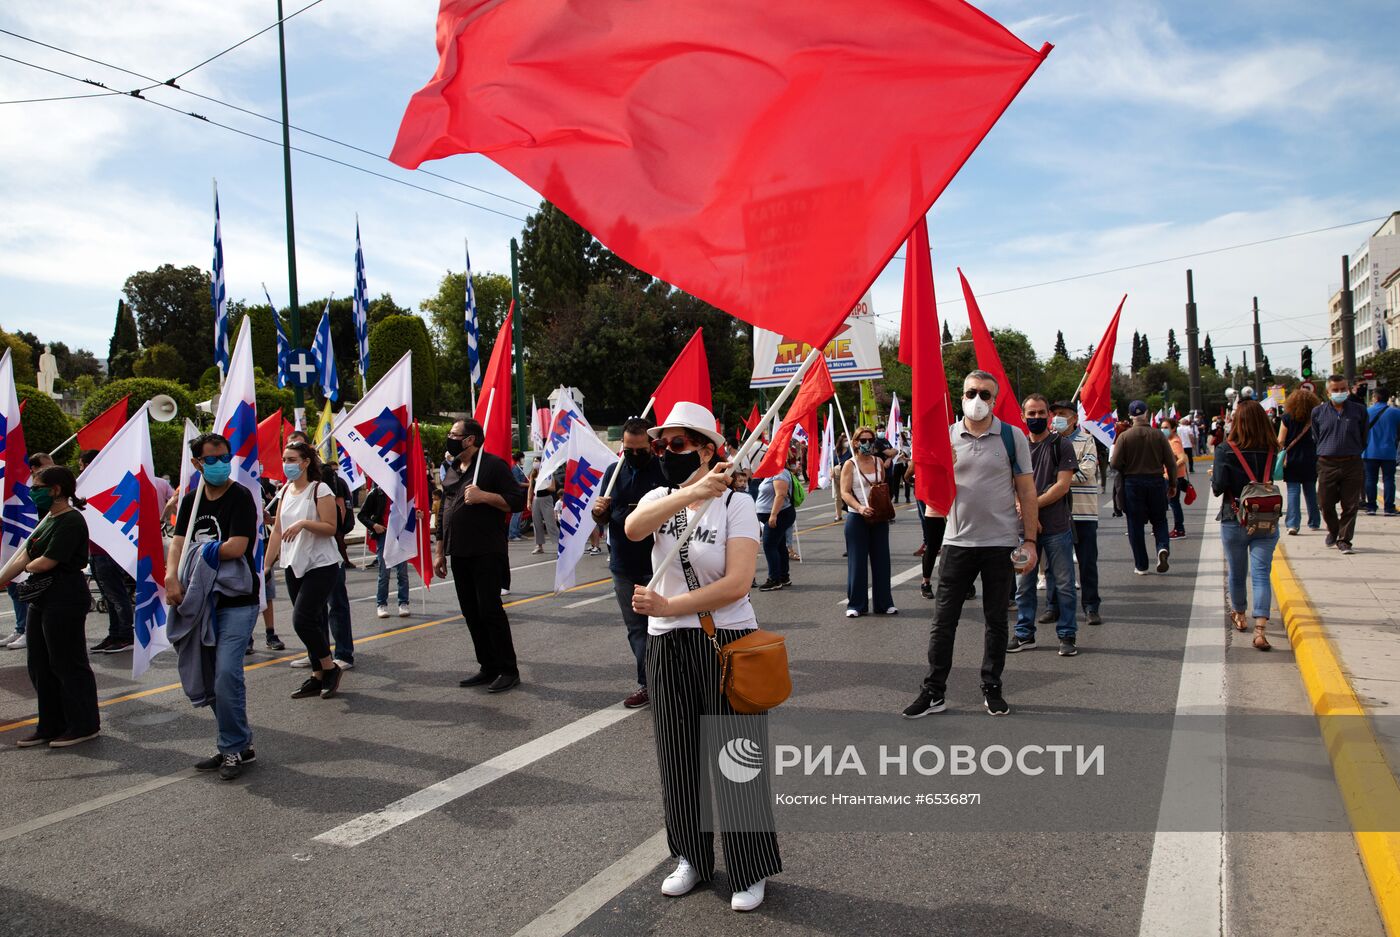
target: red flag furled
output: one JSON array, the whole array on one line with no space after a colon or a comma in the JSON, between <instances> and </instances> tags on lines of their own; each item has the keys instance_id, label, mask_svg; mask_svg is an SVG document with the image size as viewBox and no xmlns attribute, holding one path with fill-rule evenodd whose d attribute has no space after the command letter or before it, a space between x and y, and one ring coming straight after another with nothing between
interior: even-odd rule
<instances>
[{"instance_id":1,"label":"red flag furled","mask_svg":"<svg viewBox=\"0 0 1400 937\"><path fill-rule=\"evenodd\" d=\"M86 425L76 432L79 450L101 449L126 424L129 395L122 398L105 410Z\"/></svg>"},{"instance_id":2,"label":"red flag furled","mask_svg":"<svg viewBox=\"0 0 1400 937\"><path fill-rule=\"evenodd\" d=\"M754 478L764 478L775 476L785 468L791 442L796 426L815 413L818 407L834 396L835 392L824 357L818 356L813 365L808 369L783 421L775 432L768 450L763 460L753 473Z\"/></svg>"},{"instance_id":3,"label":"red flag furled","mask_svg":"<svg viewBox=\"0 0 1400 937\"><path fill-rule=\"evenodd\" d=\"M410 434L406 486L412 508L417 514L417 553L408 560L419 574L426 588L430 588L433 575L433 559L431 551L430 517L431 507L425 458L418 422L414 420Z\"/></svg>"},{"instance_id":4,"label":"red flag furled","mask_svg":"<svg viewBox=\"0 0 1400 937\"><path fill-rule=\"evenodd\" d=\"M653 393L653 413L658 425L668 416L676 403L684 401L702 404L707 409L713 411L709 370L702 335L704 329L699 327L680 353Z\"/></svg>"},{"instance_id":5,"label":"red flag furled","mask_svg":"<svg viewBox=\"0 0 1400 937\"><path fill-rule=\"evenodd\" d=\"M818 426L817 409L814 408L802 423L804 431L807 437L807 481L809 489L816 488L822 464L822 452L821 437L818 433Z\"/></svg>"},{"instance_id":6,"label":"red flag furled","mask_svg":"<svg viewBox=\"0 0 1400 937\"><path fill-rule=\"evenodd\" d=\"M283 438L282 433L286 422L281 411L277 410L258 424L257 432L259 457L262 463L262 477L278 482L286 482L282 467Z\"/></svg>"},{"instance_id":7,"label":"red flag furled","mask_svg":"<svg viewBox=\"0 0 1400 937\"><path fill-rule=\"evenodd\" d=\"M1087 366L1080 394L1080 400L1086 414L1093 420L1100 419L1112 410L1111 383L1117 330L1122 310L1127 298L1125 294Z\"/></svg>"},{"instance_id":8,"label":"red flag furled","mask_svg":"<svg viewBox=\"0 0 1400 937\"><path fill-rule=\"evenodd\" d=\"M1016 394L1016 389L1012 388L998 354L992 337L981 314L980 309L966 277L959 267L958 271L967 308L978 368L993 375L998 385L998 394L993 408L995 416L1004 422L1027 431Z\"/></svg>"},{"instance_id":9,"label":"red flag furled","mask_svg":"<svg viewBox=\"0 0 1400 937\"><path fill-rule=\"evenodd\" d=\"M926 220L921 217L910 234L906 247L905 274L899 360L912 368L912 396L910 403L912 458L915 468L916 497L945 516L951 508L956 492L950 430L954 417L942 358L940 329L937 313Z\"/></svg>"},{"instance_id":10,"label":"red flag furled","mask_svg":"<svg viewBox=\"0 0 1400 937\"><path fill-rule=\"evenodd\" d=\"M507 315L495 340L491 357L477 399L474 419L482 425L486 433L484 450L509 462L512 456L511 433L512 336L514 301L512 301Z\"/></svg>"},{"instance_id":11,"label":"red flag furled","mask_svg":"<svg viewBox=\"0 0 1400 937\"><path fill-rule=\"evenodd\" d=\"M821 347L833 336L913 225L937 199L1051 49L1033 50L991 18L961 0L811 0L805 3L754 4L749 0L671 0L657 4L622 0L442 0L436 30L439 63L433 78L408 104L390 159L406 168L465 151L485 154L561 209L626 261L750 323Z\"/></svg>"}]
</instances>

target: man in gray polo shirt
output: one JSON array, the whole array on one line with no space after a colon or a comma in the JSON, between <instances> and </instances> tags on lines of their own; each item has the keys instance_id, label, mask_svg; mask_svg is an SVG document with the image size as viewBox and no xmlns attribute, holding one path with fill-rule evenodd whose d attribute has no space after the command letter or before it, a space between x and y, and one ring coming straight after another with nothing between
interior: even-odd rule
<instances>
[{"instance_id":1,"label":"man in gray polo shirt","mask_svg":"<svg viewBox=\"0 0 1400 937\"><path fill-rule=\"evenodd\" d=\"M964 418L950 427L957 494L949 514L939 565L939 578L934 619L928 646L929 672L915 701L902 711L907 719L944 711L946 681L952 665L955 633L968 589L980 574L983 582L984 650L981 678L985 707L991 715L1006 715L1010 710L1002 694L1001 677L1008 645L1007 607L1016 573L1035 568L1037 561L1035 542L1039 531L1038 509L1028 440L1019 429L1004 424L992 415L992 404L999 390L996 380L985 371L973 371L965 378L962 404ZM1011 554L1020 545L1028 558L1019 568L1013 568Z\"/></svg>"}]
</instances>

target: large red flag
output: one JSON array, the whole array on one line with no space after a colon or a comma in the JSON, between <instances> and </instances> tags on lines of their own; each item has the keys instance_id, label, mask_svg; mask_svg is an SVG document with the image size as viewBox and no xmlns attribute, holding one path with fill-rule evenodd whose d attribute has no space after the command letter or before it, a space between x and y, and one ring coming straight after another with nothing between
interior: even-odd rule
<instances>
[{"instance_id":1,"label":"large red flag","mask_svg":"<svg viewBox=\"0 0 1400 937\"><path fill-rule=\"evenodd\" d=\"M282 432L286 421L281 411L277 410L257 424L258 451L262 465L262 477L273 481L282 482L286 481L282 466L283 437Z\"/></svg>"},{"instance_id":2,"label":"large red flag","mask_svg":"<svg viewBox=\"0 0 1400 937\"><path fill-rule=\"evenodd\" d=\"M704 329L699 327L680 353L653 393L653 415L659 426L669 414L676 403L683 401L702 404L707 410L713 411L709 370L702 335Z\"/></svg>"},{"instance_id":3,"label":"large red flag","mask_svg":"<svg viewBox=\"0 0 1400 937\"><path fill-rule=\"evenodd\" d=\"M406 487L411 507L417 514L416 536L417 551L408 561L416 569L426 588L430 588L433 575L433 563L430 527L431 507L425 457L418 423L415 419L410 431Z\"/></svg>"},{"instance_id":4,"label":"large red flag","mask_svg":"<svg viewBox=\"0 0 1400 937\"><path fill-rule=\"evenodd\" d=\"M433 78L408 104L390 159L407 168L464 151L485 154L556 205L628 262L750 323L823 347L835 333L911 228L938 197L1050 51L1033 50L988 16L961 0L809 0L803 3L754 3L750 0L589 0L441 0L436 32L439 63Z\"/></svg>"},{"instance_id":5,"label":"large red flag","mask_svg":"<svg viewBox=\"0 0 1400 937\"><path fill-rule=\"evenodd\" d=\"M912 397L909 403L916 497L941 514L947 515L956 494L950 427L954 419L941 352L941 332L938 320L926 221L921 218L914 226L906 246L905 274L899 360L912 368Z\"/></svg>"},{"instance_id":6,"label":"large red flag","mask_svg":"<svg viewBox=\"0 0 1400 937\"><path fill-rule=\"evenodd\" d=\"M1016 394L1016 389L1012 388L995 347L994 341L986 325L966 277L959 267L958 271L967 308L978 368L994 375L998 385L998 394L993 407L994 415L1004 422L1019 427L1023 432L1027 431Z\"/></svg>"},{"instance_id":7,"label":"large red flag","mask_svg":"<svg viewBox=\"0 0 1400 937\"><path fill-rule=\"evenodd\" d=\"M1122 310L1127 298L1125 294L1109 324L1088 365L1080 394L1080 401L1085 412L1091 420L1099 420L1112 410L1111 382L1117 330Z\"/></svg>"},{"instance_id":8,"label":"large red flag","mask_svg":"<svg viewBox=\"0 0 1400 937\"><path fill-rule=\"evenodd\" d=\"M105 410L86 425L77 431L77 441L80 450L100 449L127 423L128 394Z\"/></svg>"},{"instance_id":9,"label":"large red flag","mask_svg":"<svg viewBox=\"0 0 1400 937\"><path fill-rule=\"evenodd\" d=\"M477 399L477 403L473 418L485 428L486 437L483 449L510 462L512 456L511 439L512 330L514 305L512 301L507 315L498 333ZM495 389L494 400L491 390ZM488 425L488 409L490 414Z\"/></svg>"},{"instance_id":10,"label":"large red flag","mask_svg":"<svg viewBox=\"0 0 1400 937\"><path fill-rule=\"evenodd\" d=\"M816 412L819 406L834 396L835 392L824 357L819 356L804 376L800 387L786 415L774 435L768 450L763 460L753 473L754 478L767 478L778 474L785 466L795 428ZM809 433L809 446L812 437Z\"/></svg>"}]
</instances>

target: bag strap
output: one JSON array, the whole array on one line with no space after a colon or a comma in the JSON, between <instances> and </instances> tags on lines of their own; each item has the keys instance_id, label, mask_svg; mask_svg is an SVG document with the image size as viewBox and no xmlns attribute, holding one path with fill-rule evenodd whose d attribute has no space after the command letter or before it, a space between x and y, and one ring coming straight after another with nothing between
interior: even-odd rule
<instances>
[{"instance_id":1,"label":"bag strap","mask_svg":"<svg viewBox=\"0 0 1400 937\"><path fill-rule=\"evenodd\" d=\"M1019 463L1017 458L1013 427L1002 420L1000 429L1000 433L1003 445L1006 450L1013 477L1019 474Z\"/></svg>"},{"instance_id":2,"label":"bag strap","mask_svg":"<svg viewBox=\"0 0 1400 937\"><path fill-rule=\"evenodd\" d=\"M1232 449L1251 484L1258 484L1259 481L1238 447L1233 441L1228 441L1228 445ZM1270 446L1265 464L1266 483L1272 484L1272 475L1275 450Z\"/></svg>"},{"instance_id":3,"label":"bag strap","mask_svg":"<svg viewBox=\"0 0 1400 937\"><path fill-rule=\"evenodd\" d=\"M1310 416L1307 421L1294 439L1287 443L1284 450L1286 453L1303 438L1309 432L1312 421Z\"/></svg>"},{"instance_id":4,"label":"bag strap","mask_svg":"<svg viewBox=\"0 0 1400 937\"><path fill-rule=\"evenodd\" d=\"M1385 415L1389 408L1389 406L1387 405L1382 407L1370 421L1367 428L1368 432L1375 427L1381 417Z\"/></svg>"}]
</instances>

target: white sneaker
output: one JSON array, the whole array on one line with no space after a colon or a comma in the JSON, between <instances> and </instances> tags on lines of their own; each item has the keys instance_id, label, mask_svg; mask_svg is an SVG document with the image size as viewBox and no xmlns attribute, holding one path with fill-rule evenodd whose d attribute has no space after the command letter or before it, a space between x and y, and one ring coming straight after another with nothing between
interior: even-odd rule
<instances>
[{"instance_id":1,"label":"white sneaker","mask_svg":"<svg viewBox=\"0 0 1400 937\"><path fill-rule=\"evenodd\" d=\"M289 666L293 668L302 669L310 668L312 665L309 657L301 656L292 660Z\"/></svg>"},{"instance_id":2,"label":"white sneaker","mask_svg":"<svg viewBox=\"0 0 1400 937\"><path fill-rule=\"evenodd\" d=\"M847 608L845 612L845 617L850 618L858 618L860 615L859 611L851 608Z\"/></svg>"},{"instance_id":3,"label":"white sneaker","mask_svg":"<svg viewBox=\"0 0 1400 937\"><path fill-rule=\"evenodd\" d=\"M378 605L376 612L378 618L385 619L389 617L389 611L387 605Z\"/></svg>"},{"instance_id":4,"label":"white sneaker","mask_svg":"<svg viewBox=\"0 0 1400 937\"><path fill-rule=\"evenodd\" d=\"M13 632L8 635L0 639L0 647L8 647L9 644L21 637L21 633L17 632Z\"/></svg>"},{"instance_id":5,"label":"white sneaker","mask_svg":"<svg viewBox=\"0 0 1400 937\"><path fill-rule=\"evenodd\" d=\"M755 883L746 890L734 893L731 899L731 906L732 910L743 912L754 910L764 901L766 879Z\"/></svg>"},{"instance_id":6,"label":"white sneaker","mask_svg":"<svg viewBox=\"0 0 1400 937\"><path fill-rule=\"evenodd\" d=\"M411 614L411 609L410 605L405 603L398 606L398 613L399 617L409 617Z\"/></svg>"},{"instance_id":7,"label":"white sneaker","mask_svg":"<svg viewBox=\"0 0 1400 937\"><path fill-rule=\"evenodd\" d=\"M900 612L897 607L891 606L885 610L884 614L889 615L896 615Z\"/></svg>"},{"instance_id":8,"label":"white sneaker","mask_svg":"<svg viewBox=\"0 0 1400 937\"><path fill-rule=\"evenodd\" d=\"M19 634L16 638L5 645L9 649L23 649L27 647L27 634Z\"/></svg>"},{"instance_id":9,"label":"white sneaker","mask_svg":"<svg viewBox=\"0 0 1400 937\"><path fill-rule=\"evenodd\" d=\"M694 888L699 879L698 873L686 859L681 858L677 867L663 882L662 889L663 895L674 897L685 895Z\"/></svg>"},{"instance_id":10,"label":"white sneaker","mask_svg":"<svg viewBox=\"0 0 1400 937\"><path fill-rule=\"evenodd\" d=\"M335 666L342 670L348 670L353 669L354 664L338 658L334 658L333 662Z\"/></svg>"},{"instance_id":11,"label":"white sneaker","mask_svg":"<svg viewBox=\"0 0 1400 937\"><path fill-rule=\"evenodd\" d=\"M500 595L503 597L511 594L511 590L507 588L502 588L500 591Z\"/></svg>"}]
</instances>

